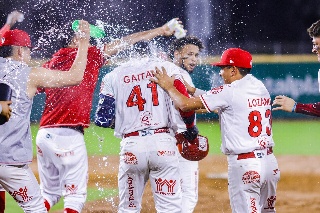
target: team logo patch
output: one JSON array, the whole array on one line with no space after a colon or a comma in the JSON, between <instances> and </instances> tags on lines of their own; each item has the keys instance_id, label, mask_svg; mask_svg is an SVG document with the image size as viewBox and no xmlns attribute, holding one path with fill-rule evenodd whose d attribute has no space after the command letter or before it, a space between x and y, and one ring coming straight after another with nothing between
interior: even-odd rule
<instances>
[{"instance_id":1,"label":"team logo patch","mask_svg":"<svg viewBox=\"0 0 320 213\"><path fill-rule=\"evenodd\" d=\"M33 196L28 196L27 190L28 191L27 187L26 186L23 188L21 188L17 191L9 192L9 194L17 201L15 202L22 203L29 201L33 199Z\"/></svg>"},{"instance_id":2,"label":"team logo patch","mask_svg":"<svg viewBox=\"0 0 320 213\"><path fill-rule=\"evenodd\" d=\"M157 186L156 192L154 193L165 195L172 195L177 194L174 192L174 188L176 184L176 180L170 180L159 178L154 180Z\"/></svg>"},{"instance_id":3,"label":"team logo patch","mask_svg":"<svg viewBox=\"0 0 320 213\"><path fill-rule=\"evenodd\" d=\"M213 94L217 94L219 93L223 90L223 86L219 86L221 87L217 87L210 90L212 91L209 91Z\"/></svg>"},{"instance_id":4,"label":"team logo patch","mask_svg":"<svg viewBox=\"0 0 320 213\"><path fill-rule=\"evenodd\" d=\"M140 118L142 124L149 126L151 125L152 119L152 113L148 111L147 111L143 113Z\"/></svg>"},{"instance_id":5,"label":"team logo patch","mask_svg":"<svg viewBox=\"0 0 320 213\"><path fill-rule=\"evenodd\" d=\"M139 163L138 162L137 158L134 154L130 152L126 152L124 155L124 162L127 164L135 165Z\"/></svg>"},{"instance_id":6,"label":"team logo patch","mask_svg":"<svg viewBox=\"0 0 320 213\"><path fill-rule=\"evenodd\" d=\"M258 139L258 143L259 145L261 150L266 149L269 145L269 140L265 137L261 137Z\"/></svg>"},{"instance_id":7,"label":"team logo patch","mask_svg":"<svg viewBox=\"0 0 320 213\"><path fill-rule=\"evenodd\" d=\"M260 183L260 174L258 172L254 171L248 171L242 176L242 180L244 184L256 183Z\"/></svg>"},{"instance_id":8,"label":"team logo patch","mask_svg":"<svg viewBox=\"0 0 320 213\"><path fill-rule=\"evenodd\" d=\"M78 187L79 186L73 185L75 184L67 185L66 183L65 188L66 192L70 194L76 194Z\"/></svg>"},{"instance_id":9,"label":"team logo patch","mask_svg":"<svg viewBox=\"0 0 320 213\"><path fill-rule=\"evenodd\" d=\"M157 155L160 156L175 156L176 152L175 151L163 150L162 151L158 151Z\"/></svg>"},{"instance_id":10,"label":"team logo patch","mask_svg":"<svg viewBox=\"0 0 320 213\"><path fill-rule=\"evenodd\" d=\"M251 213L258 213L258 210L256 204L256 199L254 198L250 198L250 203Z\"/></svg>"}]
</instances>

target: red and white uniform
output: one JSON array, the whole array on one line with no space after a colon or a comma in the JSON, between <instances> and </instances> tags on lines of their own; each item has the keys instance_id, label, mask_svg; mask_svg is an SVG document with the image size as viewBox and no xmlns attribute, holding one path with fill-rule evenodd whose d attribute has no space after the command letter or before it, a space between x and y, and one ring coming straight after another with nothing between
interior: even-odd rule
<instances>
[{"instance_id":1,"label":"red and white uniform","mask_svg":"<svg viewBox=\"0 0 320 213\"><path fill-rule=\"evenodd\" d=\"M179 154L179 166L181 177L182 204L182 213L191 213L193 212L198 200L198 193L199 171L199 165L198 161L190 161L184 158ZM186 131L186 126L178 110L177 109L175 113L177 117L177 120L178 128L177 132L180 133ZM195 87L192 81L192 79L189 73L185 70L181 68L180 70L184 80L190 85L190 86Z\"/></svg>"},{"instance_id":2,"label":"red and white uniform","mask_svg":"<svg viewBox=\"0 0 320 213\"><path fill-rule=\"evenodd\" d=\"M118 67L113 71L104 77L101 92L103 94L114 98L116 111L115 118L115 136L123 138L121 142L120 159L118 178L120 204L118 212L140 212L141 208L142 196L146 182L150 179L151 186L152 188L157 212L169 213L181 212L181 194L180 179L178 159L178 152L175 139L172 132L175 125L174 109L170 98L167 93L156 84L148 80L153 76L151 72L156 66L160 68L163 66L167 71L169 76L176 74L180 74L179 68L172 63L150 58L145 58L141 59L134 59Z\"/></svg>"},{"instance_id":3,"label":"red and white uniform","mask_svg":"<svg viewBox=\"0 0 320 213\"><path fill-rule=\"evenodd\" d=\"M89 127L90 121L90 114L92 106L92 99L98 78L99 70L103 65L103 53L97 48L93 46L89 48L88 53L87 65L84 73L84 77L80 85L61 88L49 88L44 89L46 96L45 106L40 123L40 129L37 135L36 141L38 152L37 150L38 167L40 179L40 186L43 197L47 200L51 207L58 202L62 195L64 198L64 207L68 208L81 212L86 199L87 191L88 167L87 152L84 139L83 128ZM55 70L69 70L71 67L76 56L77 48L63 48L54 54L52 59L43 66Z\"/></svg>"},{"instance_id":4,"label":"red and white uniform","mask_svg":"<svg viewBox=\"0 0 320 213\"><path fill-rule=\"evenodd\" d=\"M275 145L272 138L271 117L271 99L269 93L261 81L249 74L241 79L233 82L213 89L200 97L205 107L210 112L218 108L219 113L222 141L221 151L228 156L228 166L229 196L233 213L256 212L275 212L274 206L276 198L276 188L280 175L276 158L273 154L271 148Z\"/></svg>"}]
</instances>

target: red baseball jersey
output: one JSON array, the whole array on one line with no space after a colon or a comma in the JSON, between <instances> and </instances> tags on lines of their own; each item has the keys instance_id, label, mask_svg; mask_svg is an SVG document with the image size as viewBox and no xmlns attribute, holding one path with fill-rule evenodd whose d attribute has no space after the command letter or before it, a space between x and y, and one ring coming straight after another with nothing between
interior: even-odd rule
<instances>
[{"instance_id":1,"label":"red baseball jersey","mask_svg":"<svg viewBox=\"0 0 320 213\"><path fill-rule=\"evenodd\" d=\"M93 94L95 89L98 78L99 70L104 65L103 53L98 48L93 46L88 49L88 54L87 65L84 73L84 77L80 85L61 88L48 88L44 89L46 96L45 106L42 117L40 121L40 127L70 126L76 126L80 125L84 127L88 127L90 123L90 113L91 111ZM70 69L75 59L77 52L77 48L63 48L54 54L51 60L44 64L44 67L55 70L64 70L66 71Z\"/></svg>"}]
</instances>

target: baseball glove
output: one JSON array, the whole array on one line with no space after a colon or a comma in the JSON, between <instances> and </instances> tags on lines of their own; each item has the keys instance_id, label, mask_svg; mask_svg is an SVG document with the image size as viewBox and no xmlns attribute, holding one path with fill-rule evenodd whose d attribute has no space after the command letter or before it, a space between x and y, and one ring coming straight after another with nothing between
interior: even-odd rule
<instances>
[{"instance_id":1,"label":"baseball glove","mask_svg":"<svg viewBox=\"0 0 320 213\"><path fill-rule=\"evenodd\" d=\"M181 156L188 160L193 161L199 161L205 158L207 155L209 151L209 145L207 137L206 137L199 135L194 140L190 141L188 141L185 137L183 133L179 133L175 135L175 137L177 141L177 146Z\"/></svg>"}]
</instances>

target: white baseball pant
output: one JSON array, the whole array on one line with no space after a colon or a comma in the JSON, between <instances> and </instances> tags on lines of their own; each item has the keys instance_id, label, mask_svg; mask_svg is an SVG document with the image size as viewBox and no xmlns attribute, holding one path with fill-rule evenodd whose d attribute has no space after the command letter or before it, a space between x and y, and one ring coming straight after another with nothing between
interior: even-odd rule
<instances>
[{"instance_id":1,"label":"white baseball pant","mask_svg":"<svg viewBox=\"0 0 320 213\"><path fill-rule=\"evenodd\" d=\"M176 139L167 133L162 133L145 136L137 136L124 138L121 142L120 161L118 177L119 193L120 202L118 211L119 213L140 212L141 208L142 197L146 182L150 179L156 210L159 213L181 213L181 191L178 156L178 151L176 145Z\"/></svg>"},{"instance_id":2,"label":"white baseball pant","mask_svg":"<svg viewBox=\"0 0 320 213\"><path fill-rule=\"evenodd\" d=\"M44 204L44 200L41 195L39 186L38 182L33 173L31 169L28 165L14 166L4 165L0 165L0 183L3 187L16 201L21 208L27 213L46 213L47 211Z\"/></svg>"},{"instance_id":3,"label":"white baseball pant","mask_svg":"<svg viewBox=\"0 0 320 213\"><path fill-rule=\"evenodd\" d=\"M228 185L230 202L233 213L265 213L276 212L275 207L277 184L280 178L280 172L277 161L273 153L267 155L267 149L263 150L257 150L253 152L255 157L252 158L238 159L238 155L228 155Z\"/></svg>"},{"instance_id":4,"label":"white baseball pant","mask_svg":"<svg viewBox=\"0 0 320 213\"><path fill-rule=\"evenodd\" d=\"M59 201L62 195L64 198L64 207L76 210L80 213L86 200L87 192L88 170L88 161L86 148L83 134L75 130L69 129L66 130L69 135L61 135L55 134L56 130L45 128L39 130L36 138L37 148L38 167L40 179L40 186L42 195L49 203L51 207ZM58 130L60 128L53 128Z\"/></svg>"}]
</instances>

